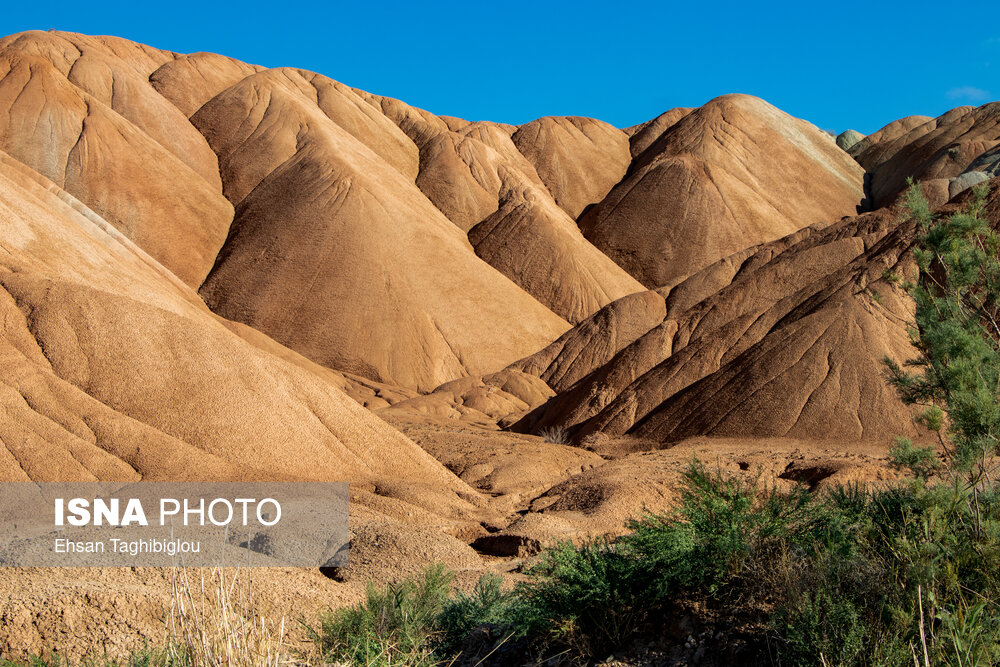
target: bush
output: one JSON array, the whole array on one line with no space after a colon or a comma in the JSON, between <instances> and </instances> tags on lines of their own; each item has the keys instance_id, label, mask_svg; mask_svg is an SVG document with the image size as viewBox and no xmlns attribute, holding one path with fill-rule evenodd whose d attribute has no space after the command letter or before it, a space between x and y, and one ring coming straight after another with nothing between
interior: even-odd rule
<instances>
[{"instance_id":1,"label":"bush","mask_svg":"<svg viewBox=\"0 0 1000 667\"><path fill-rule=\"evenodd\" d=\"M890 461L894 467L907 470L920 479L927 479L939 466L933 447L915 447L909 438L897 437L889 452Z\"/></svg>"},{"instance_id":2,"label":"bush","mask_svg":"<svg viewBox=\"0 0 1000 667\"><path fill-rule=\"evenodd\" d=\"M328 613L321 618L318 629L306 628L325 660L370 666L383 665L436 665L432 649L432 645L438 634L438 619L445 609L453 576L440 564L427 569L419 579L408 579L380 588L369 583L366 601L357 605Z\"/></svg>"},{"instance_id":3,"label":"bush","mask_svg":"<svg viewBox=\"0 0 1000 667\"><path fill-rule=\"evenodd\" d=\"M599 542L576 547L565 543L543 555L531 582L515 591L523 632L554 648L560 647L587 658L626 646L635 632L686 602L710 601L717 614L746 613L745 600L753 601L771 638L771 658L781 665L909 665L925 645L934 664L987 664L998 656L998 574L1000 570L1000 499L992 488L947 484L929 486L919 479L900 487L876 490L848 487L818 495L799 487L785 494L721 477L696 464L688 471L681 505L674 514L650 515L632 523L632 532L613 543Z\"/></svg>"},{"instance_id":4,"label":"bush","mask_svg":"<svg viewBox=\"0 0 1000 667\"><path fill-rule=\"evenodd\" d=\"M821 590L805 592L796 603L780 610L771 625L779 634L783 643L780 654L784 665L816 665L818 658L821 664L838 665L855 664L863 657L867 627L860 610L850 601L837 597L829 591Z\"/></svg>"},{"instance_id":5,"label":"bush","mask_svg":"<svg viewBox=\"0 0 1000 667\"><path fill-rule=\"evenodd\" d=\"M795 542L810 532L811 497L803 486L788 494L759 489L756 485L710 473L696 460L685 474L681 505L675 513L648 516L630 524L631 534L621 540L641 561L658 600L664 600L680 591L697 591L709 596L717 594L748 567L767 560L786 542Z\"/></svg>"},{"instance_id":6,"label":"bush","mask_svg":"<svg viewBox=\"0 0 1000 667\"><path fill-rule=\"evenodd\" d=\"M529 570L532 581L515 589L520 605L520 615L517 621L519 633L540 638L543 642L568 647L581 656L593 656L620 645L633 632L648 610L642 574L637 570L638 564L627 549L603 540L575 548L571 543L563 543L543 553L538 564Z\"/></svg>"},{"instance_id":7,"label":"bush","mask_svg":"<svg viewBox=\"0 0 1000 667\"><path fill-rule=\"evenodd\" d=\"M480 627L488 626L499 629L505 639L516 633L516 629L520 624L517 619L516 603L517 599L513 592L502 590L503 580L498 574L487 574L480 578L471 595L460 591L456 592L453 598L447 602L438 621L441 633L438 651L446 656L455 654L463 640L473 631Z\"/></svg>"},{"instance_id":8,"label":"bush","mask_svg":"<svg viewBox=\"0 0 1000 667\"><path fill-rule=\"evenodd\" d=\"M539 436L547 443L562 445L568 445L570 442L568 431L561 427L553 426L542 429L539 433Z\"/></svg>"},{"instance_id":9,"label":"bush","mask_svg":"<svg viewBox=\"0 0 1000 667\"><path fill-rule=\"evenodd\" d=\"M981 472L986 458L996 452L1000 437L1000 402L996 401L1000 381L1000 237L981 215L987 191L985 187L974 188L974 199L966 210L941 219L933 215L919 187L912 184L906 194L911 218L916 221L918 233L913 253L919 268L918 280L905 285L916 304L916 327L911 331L917 356L905 364L920 371L912 373L886 358L891 381L906 402L929 407L924 416L934 420L940 429L942 412L948 413L951 461L955 469L966 471L976 465Z\"/></svg>"}]
</instances>

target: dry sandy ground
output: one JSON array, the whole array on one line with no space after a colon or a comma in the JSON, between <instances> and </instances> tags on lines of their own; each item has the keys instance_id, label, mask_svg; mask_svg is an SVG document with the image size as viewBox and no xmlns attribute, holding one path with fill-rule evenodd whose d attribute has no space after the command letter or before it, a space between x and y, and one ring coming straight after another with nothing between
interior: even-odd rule
<instances>
[{"instance_id":1,"label":"dry sandy ground","mask_svg":"<svg viewBox=\"0 0 1000 667\"><path fill-rule=\"evenodd\" d=\"M792 439L692 438L664 450L638 439L591 436L579 447L549 443L537 437L490 430L452 421L396 418L392 423L488 499L489 511L480 531L470 530L456 538L454 526L434 529L416 511L413 523L371 521L371 512L381 494L400 496L397 490L360 491L352 508L352 566L334 574L313 569L263 568L252 571L252 589L256 606L277 625L284 619L288 642L304 648L299 619L314 622L321 610L359 601L369 580L383 582L417 572L431 562L443 562L457 572L456 585L467 589L485 571L499 572L512 582L521 577L516 571L542 547L560 539L580 540L624 531L627 520L646 511L666 511L676 502L682 473L695 458L717 470L768 485L789 486L799 481L817 489L839 483L890 483L899 476L886 465L887 443L813 443ZM21 656L55 648L73 658L85 655L119 655L165 638L173 589L179 571L151 568L110 569L0 569L0 650L4 656ZM199 591L204 576L211 590L212 572L194 569L186 572L191 590Z\"/></svg>"}]
</instances>

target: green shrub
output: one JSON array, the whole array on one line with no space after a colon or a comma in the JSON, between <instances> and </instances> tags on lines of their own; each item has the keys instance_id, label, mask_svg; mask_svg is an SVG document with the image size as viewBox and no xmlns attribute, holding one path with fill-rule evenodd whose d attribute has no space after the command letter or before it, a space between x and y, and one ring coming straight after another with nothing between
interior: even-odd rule
<instances>
[{"instance_id":1,"label":"green shrub","mask_svg":"<svg viewBox=\"0 0 1000 667\"><path fill-rule=\"evenodd\" d=\"M366 601L354 606L327 613L321 619L318 629L306 628L325 660L370 666L383 665L436 665L432 646L438 635L438 618L444 611L449 595L453 576L440 564L427 569L419 579L408 579L379 588L369 583Z\"/></svg>"},{"instance_id":2,"label":"green shrub","mask_svg":"<svg viewBox=\"0 0 1000 667\"><path fill-rule=\"evenodd\" d=\"M511 591L502 590L503 580L498 574L487 574L480 578L471 594L459 591L446 603L438 621L441 633L438 650L445 655L454 654L463 640L474 630L482 626L491 626L500 630L502 635L506 637L516 634L521 625L518 616L517 596Z\"/></svg>"},{"instance_id":3,"label":"green shrub","mask_svg":"<svg viewBox=\"0 0 1000 667\"><path fill-rule=\"evenodd\" d=\"M648 611L642 575L637 569L638 564L627 550L602 539L579 547L564 542L542 554L538 563L528 571L533 580L515 590L520 600L518 624L521 633L540 638L545 643L552 642L570 647L582 656L592 656L619 645L632 633Z\"/></svg>"},{"instance_id":4,"label":"green shrub","mask_svg":"<svg viewBox=\"0 0 1000 667\"><path fill-rule=\"evenodd\" d=\"M948 415L952 465L958 470L966 471L977 465L981 470L986 457L996 452L1000 437L1000 403L996 400L1000 382L1000 237L981 215L987 191L985 187L975 188L973 200L967 209L942 218L932 214L919 186L912 184L905 195L911 216L917 225L917 237L913 253L919 269L918 281L905 285L916 303L916 326L912 333L917 356L905 364L920 371L912 373L886 358L891 381L907 403L936 407Z\"/></svg>"},{"instance_id":5,"label":"green shrub","mask_svg":"<svg viewBox=\"0 0 1000 667\"><path fill-rule=\"evenodd\" d=\"M641 568L657 600L666 600L678 592L698 592L710 596L719 592L749 564L765 560L785 541L795 541L811 531L811 497L803 486L787 494L759 489L756 485L709 472L695 460L685 475L680 507L676 512L663 515L650 515L629 525L632 533L618 541L643 564Z\"/></svg>"},{"instance_id":6,"label":"green shrub","mask_svg":"<svg viewBox=\"0 0 1000 667\"><path fill-rule=\"evenodd\" d=\"M821 590L805 592L794 604L780 610L772 621L772 628L780 634L782 645L780 653L782 665L797 666L815 666L818 660L828 665L846 665L857 664L864 655L867 627L861 610L851 601L837 597L826 590Z\"/></svg>"},{"instance_id":7,"label":"green shrub","mask_svg":"<svg viewBox=\"0 0 1000 667\"><path fill-rule=\"evenodd\" d=\"M894 467L910 471L917 479L926 479L940 466L933 447L916 447L909 438L897 437L889 452L890 461Z\"/></svg>"}]
</instances>

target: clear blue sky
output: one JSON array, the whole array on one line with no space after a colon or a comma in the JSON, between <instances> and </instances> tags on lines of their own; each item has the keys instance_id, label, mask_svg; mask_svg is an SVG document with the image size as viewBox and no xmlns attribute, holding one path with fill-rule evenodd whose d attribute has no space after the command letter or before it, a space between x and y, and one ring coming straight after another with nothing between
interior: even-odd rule
<instances>
[{"instance_id":1,"label":"clear blue sky","mask_svg":"<svg viewBox=\"0 0 1000 667\"><path fill-rule=\"evenodd\" d=\"M11 0L0 11L0 33L52 28L94 34L113 34L179 52L214 51L266 66L295 66L320 72L350 85L398 98L438 114L519 123L544 115L585 115L627 127L675 106L697 106L718 95L735 91L757 95L785 110L832 131L852 127L868 134L896 118L912 114L937 115L954 106L1000 100L1000 1L928 2L791 2L715 1L606 3L586 2L398 2L372 3L247 2L227 4L208 2L51 2L47 0Z\"/></svg>"}]
</instances>

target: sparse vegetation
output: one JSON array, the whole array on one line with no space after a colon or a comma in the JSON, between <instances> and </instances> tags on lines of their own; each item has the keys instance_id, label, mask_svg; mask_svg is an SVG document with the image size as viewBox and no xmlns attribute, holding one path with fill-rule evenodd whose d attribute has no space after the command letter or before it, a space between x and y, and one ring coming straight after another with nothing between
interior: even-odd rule
<instances>
[{"instance_id":1,"label":"sparse vegetation","mask_svg":"<svg viewBox=\"0 0 1000 667\"><path fill-rule=\"evenodd\" d=\"M915 446L909 438L897 437L889 452L890 460L894 467L908 471L918 479L927 479L939 466L934 448L930 446L922 447Z\"/></svg>"},{"instance_id":2,"label":"sparse vegetation","mask_svg":"<svg viewBox=\"0 0 1000 667\"><path fill-rule=\"evenodd\" d=\"M126 659L115 659L107 657L84 659L80 664L86 667L193 667L194 663L185 657L179 655L174 651L145 648L134 653ZM22 662L16 662L0 658L0 667L67 667L72 663L60 654L53 652L38 656L34 656Z\"/></svg>"},{"instance_id":3,"label":"sparse vegetation","mask_svg":"<svg viewBox=\"0 0 1000 667\"><path fill-rule=\"evenodd\" d=\"M444 601L440 585L410 581L370 594L368 603L336 613L315 635L327 658L355 664L390 664L381 657L392 655L396 664L441 664L458 658L463 638L480 626L490 626L497 644L521 637L531 656L557 655L585 661L615 651L653 633L665 633L662 620L700 609L713 609L717 629L756 637L728 659L757 664L806 665L910 665L926 651L931 665L986 665L1000 658L1000 622L996 621L997 577L1000 555L1000 494L948 484L928 485L922 480L874 491L851 487L816 495L800 487L785 494L728 479L695 463L687 473L683 502L675 513L648 516L633 523L631 533L614 542L598 541L576 547L567 543L545 552L530 572L530 580L505 593L496 578L484 578L472 595L458 593ZM398 633L400 616L417 624L417 628ZM432 569L422 581L443 582L440 572ZM439 610L436 615L415 610Z\"/></svg>"},{"instance_id":4,"label":"sparse vegetation","mask_svg":"<svg viewBox=\"0 0 1000 667\"><path fill-rule=\"evenodd\" d=\"M910 332L919 355L905 364L919 372L910 372L887 358L892 381L906 402L926 406L933 419L943 408L948 414L952 465L961 470L984 469L985 458L995 453L1000 435L1000 403L996 400L1000 383L1000 258L1000 238L980 215L986 194L984 186L974 189L973 200L967 210L941 219L934 217L918 186L911 186L906 195L912 217L917 222L919 233L914 254L920 271L918 280L905 285L915 301L917 326Z\"/></svg>"},{"instance_id":5,"label":"sparse vegetation","mask_svg":"<svg viewBox=\"0 0 1000 667\"><path fill-rule=\"evenodd\" d=\"M566 429L559 427L553 426L542 429L539 433L539 436L546 442L553 444L566 445L570 443L569 435Z\"/></svg>"},{"instance_id":6,"label":"sparse vegetation","mask_svg":"<svg viewBox=\"0 0 1000 667\"><path fill-rule=\"evenodd\" d=\"M614 542L599 541L577 547L565 543L542 554L527 583L505 592L496 576L484 577L472 594L452 592L450 575L438 565L420 577L369 590L365 603L328 613L312 633L320 663L354 665L447 665L460 657L464 638L482 626L489 626L494 644L481 652L483 657L514 638L523 644L525 658L559 654L578 662L603 656L652 634L667 632L662 620L712 608L717 631L755 637L728 659L749 664L814 665L910 665L926 651L932 665L988 665L1000 658L1000 624L996 607L1000 552L1000 493L948 483L930 485L921 480L872 492L851 486L820 495L800 487L784 494L731 480L695 462L687 473L683 502L675 513L647 516L631 524L634 531ZM136 656L127 665L244 665L265 663L207 659L214 655L187 643L187 651L168 650Z\"/></svg>"},{"instance_id":7,"label":"sparse vegetation","mask_svg":"<svg viewBox=\"0 0 1000 667\"><path fill-rule=\"evenodd\" d=\"M883 272L881 278L893 284L898 284L902 281L902 277L898 274L888 269Z\"/></svg>"},{"instance_id":8,"label":"sparse vegetation","mask_svg":"<svg viewBox=\"0 0 1000 667\"><path fill-rule=\"evenodd\" d=\"M450 594L452 575L441 565L429 567L420 579L408 579L379 588L369 584L366 601L358 605L329 612L322 618L318 628L308 628L309 633L325 662L372 666L385 665L432 665L437 663L432 649L439 636L439 620L444 612Z\"/></svg>"},{"instance_id":9,"label":"sparse vegetation","mask_svg":"<svg viewBox=\"0 0 1000 667\"><path fill-rule=\"evenodd\" d=\"M285 624L283 619L276 624L263 613L258 602L254 601L249 572L244 568L220 568L190 571L176 566L173 571L171 606L166 621L166 639L161 649L137 654L139 658L153 660L152 664L139 662L136 667L154 666L231 667L276 667L288 658L289 650L285 643ZM190 572L198 572L198 578L192 582ZM137 660L134 654L129 661Z\"/></svg>"},{"instance_id":10,"label":"sparse vegetation","mask_svg":"<svg viewBox=\"0 0 1000 667\"><path fill-rule=\"evenodd\" d=\"M285 642L285 628L283 620L276 624L263 613L258 601L254 600L248 571L244 568L187 569L176 566L172 572L172 594L164 625L163 640L148 644L127 657L90 656L73 663L57 651L47 652L16 662L0 656L0 667L69 667L72 663L85 667L276 667L291 662L292 652Z\"/></svg>"}]
</instances>

